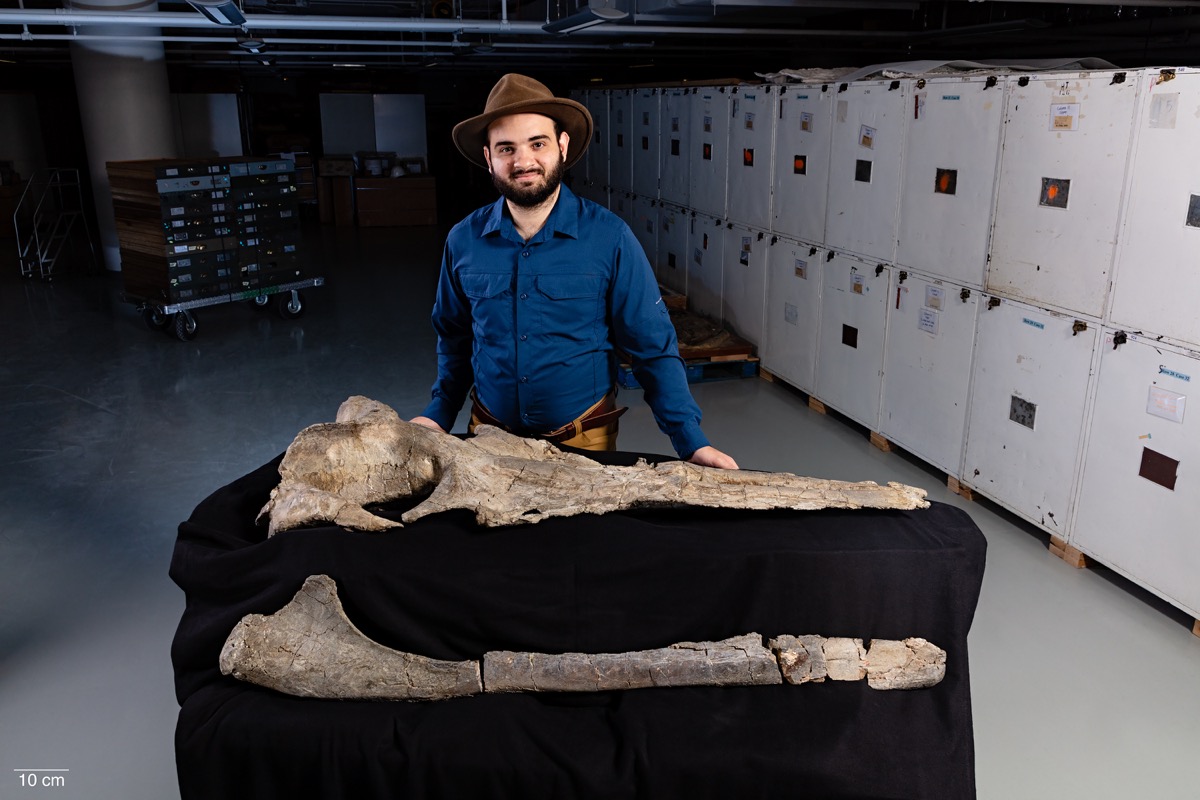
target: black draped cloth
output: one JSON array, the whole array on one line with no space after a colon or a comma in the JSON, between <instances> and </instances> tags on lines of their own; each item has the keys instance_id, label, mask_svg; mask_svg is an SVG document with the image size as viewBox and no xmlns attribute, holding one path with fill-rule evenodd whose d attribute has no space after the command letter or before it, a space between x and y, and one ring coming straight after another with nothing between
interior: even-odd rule
<instances>
[{"instance_id":1,"label":"black draped cloth","mask_svg":"<svg viewBox=\"0 0 1200 800\"><path fill-rule=\"evenodd\" d=\"M503 529L478 528L468 512L445 512L388 533L362 534L325 526L267 536L254 520L278 478L278 459L213 493L180 527L170 573L188 600L171 650L180 712L174 741L182 799L208 798L606 798L972 798L975 792L967 639L984 572L985 540L965 512L939 503L923 511L750 512L678 509L574 517ZM660 648L676 642L716 640L750 632L897 639L922 636L948 651L946 678L935 688L877 692L864 681L775 686L667 688L578 694L490 694L425 703L300 699L225 677L218 670L218 654L232 627L248 613L272 613L288 603L308 575L330 574L350 618L366 635L386 646L439 659L479 659L489 650L604 653ZM632 453L591 455L608 463L632 463ZM397 504L380 512L396 518L405 508Z\"/></svg>"}]
</instances>

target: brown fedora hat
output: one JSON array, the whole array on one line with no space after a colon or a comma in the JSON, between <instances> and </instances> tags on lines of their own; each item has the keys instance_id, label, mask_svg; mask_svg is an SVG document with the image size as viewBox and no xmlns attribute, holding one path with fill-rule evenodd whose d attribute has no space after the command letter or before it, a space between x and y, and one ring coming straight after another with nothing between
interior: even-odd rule
<instances>
[{"instance_id":1,"label":"brown fedora hat","mask_svg":"<svg viewBox=\"0 0 1200 800\"><path fill-rule=\"evenodd\" d=\"M566 167L571 167L582 157L592 137L593 120L586 107L572 100L557 97L542 83L526 76L511 73L503 76L492 89L487 100L484 113L461 122L454 127L452 137L460 152L472 163L487 168L483 152L488 143L487 128L496 118L519 113L535 113L549 117L557 121L570 138Z\"/></svg>"}]
</instances>

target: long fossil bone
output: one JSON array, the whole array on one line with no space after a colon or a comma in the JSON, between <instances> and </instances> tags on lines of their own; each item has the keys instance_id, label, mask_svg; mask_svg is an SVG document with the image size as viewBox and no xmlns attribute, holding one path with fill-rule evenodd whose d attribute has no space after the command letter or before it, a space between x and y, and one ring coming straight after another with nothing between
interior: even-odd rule
<instances>
[{"instance_id":1,"label":"long fossil bone","mask_svg":"<svg viewBox=\"0 0 1200 800\"><path fill-rule=\"evenodd\" d=\"M496 651L484 654L482 672L478 661L440 661L383 647L367 637L347 619L332 579L322 574L309 577L290 603L273 615L247 615L232 631L220 654L221 673L291 695L336 699L435 700L487 692L548 691L579 692L671 686L715 686L789 684L866 678L874 689L912 689L936 685L944 677L946 653L924 639L874 640L867 651L860 639L784 636L772 639L767 650L756 632L716 642L680 643L661 649L614 654L551 654Z\"/></svg>"},{"instance_id":2,"label":"long fossil bone","mask_svg":"<svg viewBox=\"0 0 1200 800\"><path fill-rule=\"evenodd\" d=\"M605 466L579 455L567 453L544 441L517 437L490 426L480 426L475 437L463 440L401 420L392 408L368 398L354 395L341 405L335 422L313 425L300 432L288 449L280 468L281 481L258 517L268 517L270 534L323 521L368 532L397 527L401 524L368 512L363 506L407 498L428 497L400 517L405 524L448 509L470 509L481 525L498 526L537 522L545 518L655 506L693 506L756 509L886 508L911 509L928 507L925 490L897 483L849 482L800 477L787 473L718 470L674 460L656 465Z\"/></svg>"},{"instance_id":3,"label":"long fossil bone","mask_svg":"<svg viewBox=\"0 0 1200 800\"><path fill-rule=\"evenodd\" d=\"M233 628L219 656L221 673L296 696L337 699L383 699L428 700L475 694L483 691L477 661L449 662L389 649L366 637L346 616L332 579L325 575L310 576L290 602L273 615L247 615Z\"/></svg>"}]
</instances>

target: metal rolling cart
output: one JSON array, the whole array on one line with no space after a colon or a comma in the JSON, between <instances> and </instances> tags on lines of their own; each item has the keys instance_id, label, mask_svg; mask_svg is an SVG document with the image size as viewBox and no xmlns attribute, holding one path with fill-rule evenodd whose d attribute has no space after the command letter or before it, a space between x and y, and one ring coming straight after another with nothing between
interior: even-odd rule
<instances>
[{"instance_id":1,"label":"metal rolling cart","mask_svg":"<svg viewBox=\"0 0 1200 800\"><path fill-rule=\"evenodd\" d=\"M193 162L166 160L110 162L108 168L120 242L125 299L135 305L150 329L167 331L183 341L194 339L198 329L195 309L243 300L258 308L269 308L274 298L277 312L286 320L302 316L305 306L302 289L324 285L324 277L310 275L299 257L299 216L294 167L287 159L224 158Z\"/></svg>"}]
</instances>

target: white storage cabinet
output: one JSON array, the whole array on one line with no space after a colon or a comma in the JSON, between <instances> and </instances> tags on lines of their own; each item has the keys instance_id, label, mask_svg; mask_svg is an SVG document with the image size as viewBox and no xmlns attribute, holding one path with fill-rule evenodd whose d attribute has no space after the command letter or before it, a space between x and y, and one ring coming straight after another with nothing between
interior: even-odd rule
<instances>
[{"instance_id":1,"label":"white storage cabinet","mask_svg":"<svg viewBox=\"0 0 1200 800\"><path fill-rule=\"evenodd\" d=\"M631 101L632 105L631 137L632 167L631 188L634 194L655 199L659 198L660 140L660 90L648 88L633 90Z\"/></svg>"},{"instance_id":2,"label":"white storage cabinet","mask_svg":"<svg viewBox=\"0 0 1200 800\"><path fill-rule=\"evenodd\" d=\"M852 252L865 258L890 262L894 259L904 141L905 117L909 107L909 81L885 80L839 84L834 91L834 111L825 238L826 244L833 249Z\"/></svg>"},{"instance_id":3,"label":"white storage cabinet","mask_svg":"<svg viewBox=\"0 0 1200 800\"><path fill-rule=\"evenodd\" d=\"M608 156L609 160L609 183L614 192L625 191L632 192L632 147L631 143L632 131L632 90L624 89L609 90Z\"/></svg>"},{"instance_id":4,"label":"white storage cabinet","mask_svg":"<svg viewBox=\"0 0 1200 800\"><path fill-rule=\"evenodd\" d=\"M696 213L690 220L689 248L691 253L688 265L687 286L688 307L690 311L709 318L718 323L723 321L723 306L722 283L725 225L722 220L708 215Z\"/></svg>"},{"instance_id":5,"label":"white storage cabinet","mask_svg":"<svg viewBox=\"0 0 1200 800\"><path fill-rule=\"evenodd\" d=\"M691 261L691 254L689 248L689 236L691 225L691 213L686 209L673 204L661 203L659 209L659 239L656 257L654 261L657 278L662 285L675 292L686 295L688 290L688 266Z\"/></svg>"},{"instance_id":6,"label":"white storage cabinet","mask_svg":"<svg viewBox=\"0 0 1200 800\"><path fill-rule=\"evenodd\" d=\"M1130 192L1114 278L1111 322L1113 326L1162 334L1179 343L1200 346L1200 318L1196 300L1200 295L1200 160L1195 153L1200 137L1200 71L1194 69L1149 69L1140 74L1142 96L1137 117Z\"/></svg>"},{"instance_id":7,"label":"white storage cabinet","mask_svg":"<svg viewBox=\"0 0 1200 800\"><path fill-rule=\"evenodd\" d=\"M760 349L761 365L767 370L798 389L811 394L814 390L823 267L827 251L820 247L781 237L771 237L767 252L767 292L764 310L764 340Z\"/></svg>"},{"instance_id":8,"label":"white storage cabinet","mask_svg":"<svg viewBox=\"0 0 1200 800\"><path fill-rule=\"evenodd\" d=\"M689 191L690 206L699 213L724 220L726 212L731 87L698 87L691 102L689 175L690 179Z\"/></svg>"},{"instance_id":9,"label":"white storage cabinet","mask_svg":"<svg viewBox=\"0 0 1200 800\"><path fill-rule=\"evenodd\" d=\"M957 479L961 472L976 318L980 297L979 290L898 268L893 271L893 283L888 295L888 316L879 429L881 434Z\"/></svg>"},{"instance_id":10,"label":"white storage cabinet","mask_svg":"<svg viewBox=\"0 0 1200 800\"><path fill-rule=\"evenodd\" d=\"M631 228L644 250L648 261L653 265L657 258L659 227L659 211L657 201L650 198L634 195L632 199L632 219Z\"/></svg>"},{"instance_id":11,"label":"white storage cabinet","mask_svg":"<svg viewBox=\"0 0 1200 800\"><path fill-rule=\"evenodd\" d=\"M1103 313L1113 261L1138 83L1133 72L1096 71L1009 77L1003 148L987 285L988 290L1044 307L1100 318Z\"/></svg>"},{"instance_id":12,"label":"white storage cabinet","mask_svg":"<svg viewBox=\"0 0 1200 800\"><path fill-rule=\"evenodd\" d=\"M1021 516L1064 539L1068 535L1071 504L1080 456L1086 403L1098 325L1008 299L988 295L979 309L962 482Z\"/></svg>"},{"instance_id":13,"label":"white storage cabinet","mask_svg":"<svg viewBox=\"0 0 1200 800\"><path fill-rule=\"evenodd\" d=\"M887 301L891 270L881 265L866 263L849 255L837 254L824 264L817 371L814 394L821 401L874 431L878 430L878 422L887 312Z\"/></svg>"},{"instance_id":14,"label":"white storage cabinet","mask_svg":"<svg viewBox=\"0 0 1200 800\"><path fill-rule=\"evenodd\" d=\"M793 86L773 87L771 93L777 104L775 132L772 226L775 232L798 240L819 243L825 242L825 224L830 165L834 98L836 85Z\"/></svg>"},{"instance_id":15,"label":"white storage cabinet","mask_svg":"<svg viewBox=\"0 0 1200 800\"><path fill-rule=\"evenodd\" d=\"M896 264L980 289L985 282L989 233L996 185L1004 106L1004 80L996 76L974 76L967 78L936 78L915 80L912 84L911 114L906 115L905 151L900 204Z\"/></svg>"},{"instance_id":16,"label":"white storage cabinet","mask_svg":"<svg viewBox=\"0 0 1200 800\"><path fill-rule=\"evenodd\" d=\"M743 85L734 88L730 98L731 108L729 142L727 219L760 230L769 229L771 222L771 195L773 179L774 105L767 86Z\"/></svg>"},{"instance_id":17,"label":"white storage cabinet","mask_svg":"<svg viewBox=\"0 0 1200 800\"><path fill-rule=\"evenodd\" d=\"M740 337L757 346L763 339L764 306L767 280L767 262L769 239L765 231L729 222L725 230L722 285L723 289L723 317L726 327L731 328Z\"/></svg>"},{"instance_id":18,"label":"white storage cabinet","mask_svg":"<svg viewBox=\"0 0 1200 800\"><path fill-rule=\"evenodd\" d=\"M694 90L686 88L671 88L663 90L661 100L660 186L658 195L665 202L687 207L690 203L691 107Z\"/></svg>"},{"instance_id":19,"label":"white storage cabinet","mask_svg":"<svg viewBox=\"0 0 1200 800\"><path fill-rule=\"evenodd\" d=\"M1200 512L1200 395L1200 353L1165 345L1151 338L1132 335L1122 344L1116 344L1117 330L1104 330L1097 387L1077 514L1069 543L1200 620L1200 540L1195 525Z\"/></svg>"}]
</instances>

